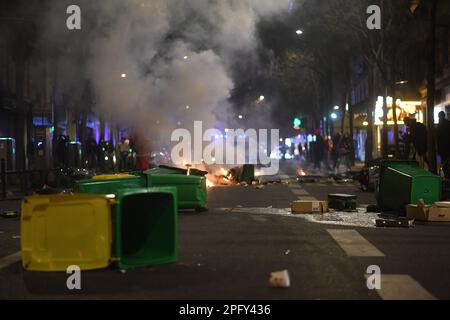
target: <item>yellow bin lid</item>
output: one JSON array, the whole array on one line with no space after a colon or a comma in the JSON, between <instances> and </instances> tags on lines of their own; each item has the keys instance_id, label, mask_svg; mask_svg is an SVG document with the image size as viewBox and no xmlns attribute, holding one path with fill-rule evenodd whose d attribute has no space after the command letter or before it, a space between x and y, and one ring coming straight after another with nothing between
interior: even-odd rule
<instances>
[{"instance_id":1,"label":"yellow bin lid","mask_svg":"<svg viewBox=\"0 0 450 320\"><path fill-rule=\"evenodd\" d=\"M92 178L94 180L108 180L119 179L123 179L133 177L135 177L135 175L127 174L104 174L102 175L97 175Z\"/></svg>"},{"instance_id":2,"label":"yellow bin lid","mask_svg":"<svg viewBox=\"0 0 450 320\"><path fill-rule=\"evenodd\" d=\"M82 270L88 270L104 268L110 264L112 237L112 228L110 202L105 196L78 194L74 195L56 195L34 196L25 198L22 203L21 228L21 240L22 262L25 269L33 271L66 271L69 266L77 266Z\"/></svg>"}]
</instances>

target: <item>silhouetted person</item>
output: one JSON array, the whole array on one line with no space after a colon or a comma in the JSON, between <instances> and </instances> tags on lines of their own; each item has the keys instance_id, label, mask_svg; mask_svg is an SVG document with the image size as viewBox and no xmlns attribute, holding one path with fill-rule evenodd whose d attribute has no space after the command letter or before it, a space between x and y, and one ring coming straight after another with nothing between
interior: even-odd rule
<instances>
[{"instance_id":1,"label":"silhouetted person","mask_svg":"<svg viewBox=\"0 0 450 320\"><path fill-rule=\"evenodd\" d=\"M57 137L56 146L57 166L62 167L67 167L68 158L67 153L67 143L69 142L69 138L66 135L62 134Z\"/></svg>"},{"instance_id":2,"label":"silhouetted person","mask_svg":"<svg viewBox=\"0 0 450 320\"><path fill-rule=\"evenodd\" d=\"M403 133L401 138L404 144L404 152L403 159L408 160L410 160L411 149L411 145L412 141L410 131L409 133L409 129L407 129L406 132Z\"/></svg>"},{"instance_id":3,"label":"silhouetted person","mask_svg":"<svg viewBox=\"0 0 450 320\"><path fill-rule=\"evenodd\" d=\"M97 164L98 150L98 146L96 141L94 138L92 133L91 133L85 143L86 149L86 154L88 163L88 167L92 169L96 168Z\"/></svg>"},{"instance_id":4,"label":"silhouetted person","mask_svg":"<svg viewBox=\"0 0 450 320\"><path fill-rule=\"evenodd\" d=\"M316 140L313 145L314 166L314 169L321 169L321 164L323 160L324 156L325 144L323 137L319 134L316 136Z\"/></svg>"},{"instance_id":5,"label":"silhouetted person","mask_svg":"<svg viewBox=\"0 0 450 320\"><path fill-rule=\"evenodd\" d=\"M353 149L353 144L348 133L345 133L343 137L342 135L338 146L339 158L339 159L344 161L344 164L347 168L349 171L351 168L351 153ZM338 163L340 162L339 160Z\"/></svg>"},{"instance_id":6,"label":"silhouetted person","mask_svg":"<svg viewBox=\"0 0 450 320\"><path fill-rule=\"evenodd\" d=\"M340 133L334 133L332 140L333 148L332 146L331 154L331 158L333 165L333 169L337 170L339 159L339 145L341 140L341 136Z\"/></svg>"},{"instance_id":7,"label":"silhouetted person","mask_svg":"<svg viewBox=\"0 0 450 320\"><path fill-rule=\"evenodd\" d=\"M424 124L420 123L415 119L405 118L405 124L409 129L411 136L411 140L415 149L416 154L415 158L418 161L421 168L425 168L425 162L429 167L429 163L427 158L428 144L428 134L426 126Z\"/></svg>"},{"instance_id":8,"label":"silhouetted person","mask_svg":"<svg viewBox=\"0 0 450 320\"><path fill-rule=\"evenodd\" d=\"M117 147L118 147L119 157L119 171L129 170L129 164L128 162L130 145L129 140L122 138Z\"/></svg>"},{"instance_id":9,"label":"silhouetted person","mask_svg":"<svg viewBox=\"0 0 450 320\"><path fill-rule=\"evenodd\" d=\"M446 179L450 179L450 121L446 119L446 115L445 112L439 112L439 123L437 127L437 149L438 153L441 157L442 166L444 174Z\"/></svg>"}]
</instances>

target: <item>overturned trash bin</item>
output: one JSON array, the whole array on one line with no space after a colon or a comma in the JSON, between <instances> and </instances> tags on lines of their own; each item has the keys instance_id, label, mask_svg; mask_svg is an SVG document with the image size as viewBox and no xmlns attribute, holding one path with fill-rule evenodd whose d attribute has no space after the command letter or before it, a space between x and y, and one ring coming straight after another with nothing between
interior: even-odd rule
<instances>
[{"instance_id":1,"label":"overturned trash bin","mask_svg":"<svg viewBox=\"0 0 450 320\"><path fill-rule=\"evenodd\" d=\"M23 267L30 271L66 271L69 266L76 265L82 270L89 270L105 268L109 266L111 255L112 237L111 209L109 200L105 196L77 194L79 195L36 195L25 198L22 203L21 228L21 250Z\"/></svg>"},{"instance_id":2,"label":"overturned trash bin","mask_svg":"<svg viewBox=\"0 0 450 320\"><path fill-rule=\"evenodd\" d=\"M93 195L82 194L33 196L24 199L22 206L21 230L22 260L23 267L30 271L66 271L68 267L74 265L83 270L103 269L109 266L111 262L116 262L121 269L127 269L153 265L173 263L178 260L178 221L176 197L176 188L120 189L115 196Z\"/></svg>"},{"instance_id":3,"label":"overturned trash bin","mask_svg":"<svg viewBox=\"0 0 450 320\"><path fill-rule=\"evenodd\" d=\"M98 176L94 179L88 180L76 181L74 189L76 193L95 194L115 194L122 189L143 188L147 187L145 178L143 176L125 175L111 175L107 176ZM115 177L112 180L111 177Z\"/></svg>"},{"instance_id":4,"label":"overturned trash bin","mask_svg":"<svg viewBox=\"0 0 450 320\"><path fill-rule=\"evenodd\" d=\"M377 196L377 205L384 210L396 210L404 213L406 205L417 203L418 199L423 199L425 204L433 204L440 200L441 192L441 181L440 177L420 168L417 162L413 161L381 161L380 174L378 184L376 188Z\"/></svg>"},{"instance_id":5,"label":"overturned trash bin","mask_svg":"<svg viewBox=\"0 0 450 320\"><path fill-rule=\"evenodd\" d=\"M116 202L113 206L114 244L114 254L118 267L122 269L126 269L142 267L152 265L175 263L178 259L178 225L177 204L176 200L177 194L176 188L158 188L122 190L117 193Z\"/></svg>"},{"instance_id":6,"label":"overturned trash bin","mask_svg":"<svg viewBox=\"0 0 450 320\"><path fill-rule=\"evenodd\" d=\"M254 165L250 164L246 164L241 167L239 177L239 181L242 182L253 183L251 182L255 180L255 176L254 169L255 171Z\"/></svg>"},{"instance_id":7,"label":"overturned trash bin","mask_svg":"<svg viewBox=\"0 0 450 320\"><path fill-rule=\"evenodd\" d=\"M154 168L147 171L148 174L171 174L196 176L205 177L208 173L208 172L194 168L184 169L181 168L162 165L158 167Z\"/></svg>"},{"instance_id":8,"label":"overturned trash bin","mask_svg":"<svg viewBox=\"0 0 450 320\"><path fill-rule=\"evenodd\" d=\"M176 187L177 191L177 197L178 209L195 209L198 211L204 211L207 207L207 195L206 178L199 176L189 176L173 174L155 174L150 170L143 173L146 177L148 187Z\"/></svg>"}]
</instances>

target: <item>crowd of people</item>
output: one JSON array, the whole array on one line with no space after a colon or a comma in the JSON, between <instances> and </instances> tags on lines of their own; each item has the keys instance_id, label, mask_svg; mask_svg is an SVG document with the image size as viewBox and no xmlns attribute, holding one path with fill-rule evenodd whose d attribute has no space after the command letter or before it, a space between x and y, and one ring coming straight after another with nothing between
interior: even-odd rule
<instances>
[{"instance_id":1,"label":"crowd of people","mask_svg":"<svg viewBox=\"0 0 450 320\"><path fill-rule=\"evenodd\" d=\"M319 130L315 130L315 137L314 141L310 143L308 155L306 158L310 160L314 165L314 169L319 171L323 169L329 171L333 171L337 172L340 166L343 165L347 170L351 170L354 159L354 153L355 147L349 133L343 134L339 132L334 133L332 137L328 137L327 135L322 136ZM298 145L299 151L300 154L305 153L305 145Z\"/></svg>"},{"instance_id":2,"label":"crowd of people","mask_svg":"<svg viewBox=\"0 0 450 320\"><path fill-rule=\"evenodd\" d=\"M56 167L84 167L90 169L94 169L102 171L112 171L117 167L120 172L136 169L137 164L135 146L131 144L130 139L123 138L114 146L113 141L101 140L98 144L92 134L82 143L77 143L72 145L78 145L79 149L74 152L69 151L70 145L69 139L66 135L62 134L56 138L54 152L54 159ZM142 165L141 170L146 170L148 167ZM70 157L71 153L74 157Z\"/></svg>"},{"instance_id":3,"label":"crowd of people","mask_svg":"<svg viewBox=\"0 0 450 320\"><path fill-rule=\"evenodd\" d=\"M304 160L308 160L313 164L315 170L337 171L342 164L349 171L355 159L355 145L351 138L349 133L334 133L332 137L320 134L320 130L315 130L313 142L299 145L298 152ZM402 143L402 152L399 157L404 160L416 160L422 168L428 169L429 165L428 153L429 149L428 134L428 130L426 126L413 118L406 117L404 120L406 131L401 134L400 140ZM450 120L446 119L446 112L439 112L439 123L436 128L436 150L439 157L439 163L441 164L442 172L446 179L450 179Z\"/></svg>"},{"instance_id":4,"label":"crowd of people","mask_svg":"<svg viewBox=\"0 0 450 320\"><path fill-rule=\"evenodd\" d=\"M415 119L409 118L404 119L407 130L402 137L405 147L405 151L404 158L417 160L422 168L428 168L429 164L428 153L429 149L428 134L429 134L426 126ZM450 179L450 121L446 117L445 112L439 112L439 123L436 129L436 141L437 153L440 158L441 168L446 179Z\"/></svg>"}]
</instances>

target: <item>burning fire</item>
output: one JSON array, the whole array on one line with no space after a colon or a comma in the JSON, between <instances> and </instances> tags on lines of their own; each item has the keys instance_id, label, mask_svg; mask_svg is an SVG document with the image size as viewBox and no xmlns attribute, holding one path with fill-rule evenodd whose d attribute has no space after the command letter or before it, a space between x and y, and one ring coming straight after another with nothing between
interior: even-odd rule
<instances>
[{"instance_id":1,"label":"burning fire","mask_svg":"<svg viewBox=\"0 0 450 320\"><path fill-rule=\"evenodd\" d=\"M188 170L188 175L190 174L190 170L195 169L203 171L210 172L205 176L207 188L211 188L217 186L224 186L233 184L233 175L230 170L229 170L224 167L220 167L217 165L212 166L208 166L204 164L196 164L192 165L185 161L184 160L182 167Z\"/></svg>"},{"instance_id":2,"label":"burning fire","mask_svg":"<svg viewBox=\"0 0 450 320\"><path fill-rule=\"evenodd\" d=\"M211 188L215 186L215 185L207 176L206 182L207 188Z\"/></svg>"},{"instance_id":3,"label":"burning fire","mask_svg":"<svg viewBox=\"0 0 450 320\"><path fill-rule=\"evenodd\" d=\"M297 171L297 175L300 176L306 176L306 172L302 169L300 167Z\"/></svg>"}]
</instances>

